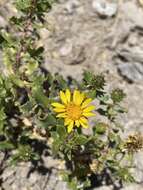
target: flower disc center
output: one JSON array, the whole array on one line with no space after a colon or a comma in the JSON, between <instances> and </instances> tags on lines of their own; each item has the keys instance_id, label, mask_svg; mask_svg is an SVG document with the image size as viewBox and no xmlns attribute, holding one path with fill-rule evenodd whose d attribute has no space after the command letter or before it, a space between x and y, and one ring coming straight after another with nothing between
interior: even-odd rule
<instances>
[{"instance_id":1,"label":"flower disc center","mask_svg":"<svg viewBox=\"0 0 143 190\"><path fill-rule=\"evenodd\" d=\"M66 111L69 118L73 120L77 120L81 117L82 111L80 107L80 106L73 104L75 103L69 103L71 104L67 105Z\"/></svg>"}]
</instances>

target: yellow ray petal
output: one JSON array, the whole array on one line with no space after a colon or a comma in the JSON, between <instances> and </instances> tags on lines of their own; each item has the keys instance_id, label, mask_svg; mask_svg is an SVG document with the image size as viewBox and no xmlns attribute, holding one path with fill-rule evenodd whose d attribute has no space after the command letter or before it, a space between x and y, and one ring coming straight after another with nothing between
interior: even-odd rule
<instances>
[{"instance_id":1,"label":"yellow ray petal","mask_svg":"<svg viewBox=\"0 0 143 190\"><path fill-rule=\"evenodd\" d=\"M64 105L57 102L53 102L51 105L54 107L59 108L65 108L65 106Z\"/></svg>"},{"instance_id":2,"label":"yellow ray petal","mask_svg":"<svg viewBox=\"0 0 143 190\"><path fill-rule=\"evenodd\" d=\"M75 124L78 128L80 126L80 122L77 120L76 119Z\"/></svg>"},{"instance_id":3,"label":"yellow ray petal","mask_svg":"<svg viewBox=\"0 0 143 190\"><path fill-rule=\"evenodd\" d=\"M67 102L70 102L71 100L71 93L68 88L65 93L67 100Z\"/></svg>"},{"instance_id":4,"label":"yellow ray petal","mask_svg":"<svg viewBox=\"0 0 143 190\"><path fill-rule=\"evenodd\" d=\"M85 97L84 93L80 93L80 98L78 104L78 105L82 105L81 104L83 101Z\"/></svg>"},{"instance_id":5,"label":"yellow ray petal","mask_svg":"<svg viewBox=\"0 0 143 190\"><path fill-rule=\"evenodd\" d=\"M66 96L64 92L60 91L60 95L61 101L65 104L67 104L67 100Z\"/></svg>"},{"instance_id":6,"label":"yellow ray petal","mask_svg":"<svg viewBox=\"0 0 143 190\"><path fill-rule=\"evenodd\" d=\"M63 112L65 112L65 108L54 108L53 110L58 113Z\"/></svg>"},{"instance_id":7,"label":"yellow ray petal","mask_svg":"<svg viewBox=\"0 0 143 190\"><path fill-rule=\"evenodd\" d=\"M88 120L84 117L82 117L78 120L86 124L88 123Z\"/></svg>"},{"instance_id":8,"label":"yellow ray petal","mask_svg":"<svg viewBox=\"0 0 143 190\"><path fill-rule=\"evenodd\" d=\"M79 121L80 123L83 128L88 128L89 127L88 124L83 123L80 119Z\"/></svg>"},{"instance_id":9,"label":"yellow ray petal","mask_svg":"<svg viewBox=\"0 0 143 190\"><path fill-rule=\"evenodd\" d=\"M67 118L65 118L64 126L65 124L65 126L70 124L72 120Z\"/></svg>"},{"instance_id":10,"label":"yellow ray petal","mask_svg":"<svg viewBox=\"0 0 143 190\"><path fill-rule=\"evenodd\" d=\"M83 112L83 113L93 111L95 108L95 106L91 105L93 106L90 106L84 109Z\"/></svg>"},{"instance_id":11,"label":"yellow ray petal","mask_svg":"<svg viewBox=\"0 0 143 190\"><path fill-rule=\"evenodd\" d=\"M95 113L89 112L84 112L86 113L81 114L86 117L90 117L95 116Z\"/></svg>"},{"instance_id":12,"label":"yellow ray petal","mask_svg":"<svg viewBox=\"0 0 143 190\"><path fill-rule=\"evenodd\" d=\"M82 104L81 108L84 108L88 106L92 101L92 100L93 99L89 98L85 100Z\"/></svg>"},{"instance_id":13,"label":"yellow ray petal","mask_svg":"<svg viewBox=\"0 0 143 190\"><path fill-rule=\"evenodd\" d=\"M73 96L73 101L75 104L79 93L79 91L75 90L74 89Z\"/></svg>"},{"instance_id":14,"label":"yellow ray petal","mask_svg":"<svg viewBox=\"0 0 143 190\"><path fill-rule=\"evenodd\" d=\"M66 118L67 117L66 113L61 113L56 116L58 118Z\"/></svg>"},{"instance_id":15,"label":"yellow ray petal","mask_svg":"<svg viewBox=\"0 0 143 190\"><path fill-rule=\"evenodd\" d=\"M68 130L68 132L69 134L72 130L74 125L74 121L71 121L69 125L67 126Z\"/></svg>"},{"instance_id":16,"label":"yellow ray petal","mask_svg":"<svg viewBox=\"0 0 143 190\"><path fill-rule=\"evenodd\" d=\"M83 100L83 94L82 96L78 90L74 90L73 97L73 101L76 105L80 105Z\"/></svg>"}]
</instances>

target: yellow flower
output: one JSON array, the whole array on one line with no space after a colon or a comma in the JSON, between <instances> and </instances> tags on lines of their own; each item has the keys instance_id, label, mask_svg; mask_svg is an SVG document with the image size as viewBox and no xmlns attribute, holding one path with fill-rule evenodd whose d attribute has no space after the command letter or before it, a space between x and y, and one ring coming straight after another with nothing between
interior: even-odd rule
<instances>
[{"instance_id":1,"label":"yellow flower","mask_svg":"<svg viewBox=\"0 0 143 190\"><path fill-rule=\"evenodd\" d=\"M86 98L85 94L80 92L81 91L75 90L72 94L68 88L65 92L61 91L60 90L60 95L61 103L56 102L52 103L52 105L54 108L53 110L57 113L57 117L60 118L64 118L64 125L67 126L68 130L68 134L69 133L72 131L74 126L78 127L82 126L84 128L88 128L88 122L87 118L95 115L92 111L96 108L92 105L88 105L92 102L92 99L90 98Z\"/></svg>"}]
</instances>

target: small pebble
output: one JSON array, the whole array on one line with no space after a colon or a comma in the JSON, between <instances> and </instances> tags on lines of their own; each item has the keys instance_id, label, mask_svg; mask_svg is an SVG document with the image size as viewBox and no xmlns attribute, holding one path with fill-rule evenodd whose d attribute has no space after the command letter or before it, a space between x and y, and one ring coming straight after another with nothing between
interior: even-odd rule
<instances>
[{"instance_id":1,"label":"small pebble","mask_svg":"<svg viewBox=\"0 0 143 190\"><path fill-rule=\"evenodd\" d=\"M77 0L70 0L72 1L68 1L65 6L65 10L70 14L73 14L76 8L79 7L79 1Z\"/></svg>"},{"instance_id":2,"label":"small pebble","mask_svg":"<svg viewBox=\"0 0 143 190\"><path fill-rule=\"evenodd\" d=\"M112 3L111 3L106 0L93 0L92 5L93 8L100 16L105 17L111 17L115 15L117 13L118 5L116 2Z\"/></svg>"}]
</instances>

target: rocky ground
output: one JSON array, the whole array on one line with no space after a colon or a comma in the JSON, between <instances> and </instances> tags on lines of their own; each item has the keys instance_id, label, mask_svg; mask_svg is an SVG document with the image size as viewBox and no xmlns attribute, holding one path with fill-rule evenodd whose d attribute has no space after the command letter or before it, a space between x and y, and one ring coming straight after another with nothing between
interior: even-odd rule
<instances>
[{"instance_id":1,"label":"rocky ground","mask_svg":"<svg viewBox=\"0 0 143 190\"><path fill-rule=\"evenodd\" d=\"M65 76L71 76L80 80L83 70L88 69L98 73L103 72L107 79L109 85L107 87L109 90L113 87L120 87L126 92L127 97L123 104L128 107L128 113L121 118L121 122L123 123L125 130L125 135L136 131L143 132L143 50L143 0L63 0L59 0L59 3L54 6L52 11L46 15L47 21L49 23L47 28L41 31L42 40L41 43L44 43L45 49L45 68L54 73L58 72ZM3 181L1 190L55 190L60 189L67 190L66 184L60 181L57 174L57 170L54 167L56 162L47 157L43 157L44 165L38 166L39 168L38 172L29 164L25 164L18 166L15 168L6 168L1 178ZM125 185L124 190L143 190L143 152L139 152L135 157L136 168L133 172L139 184ZM0 7L0 26L6 26L8 15L15 12L8 3ZM112 187L103 186L97 190L111 190Z\"/></svg>"}]
</instances>

